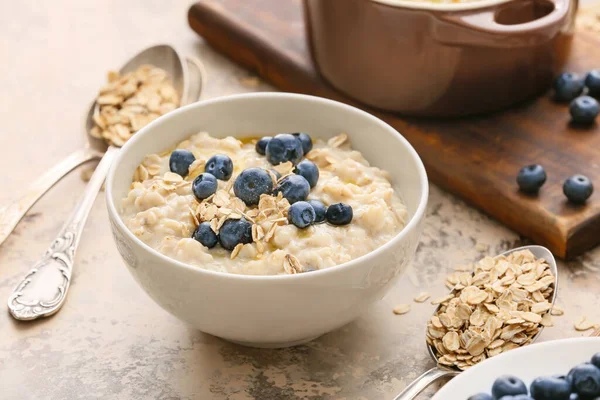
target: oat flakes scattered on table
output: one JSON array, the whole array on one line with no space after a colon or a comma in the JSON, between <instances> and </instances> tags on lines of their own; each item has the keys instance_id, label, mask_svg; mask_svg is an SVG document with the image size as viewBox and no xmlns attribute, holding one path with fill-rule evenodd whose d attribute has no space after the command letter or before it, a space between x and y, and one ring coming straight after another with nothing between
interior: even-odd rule
<instances>
[{"instance_id":1,"label":"oat flakes scattered on table","mask_svg":"<svg viewBox=\"0 0 600 400\"><path fill-rule=\"evenodd\" d=\"M556 316L561 316L565 313L564 312L563 308L555 304L552 308L551 311L551 315Z\"/></svg>"},{"instance_id":2,"label":"oat flakes scattered on table","mask_svg":"<svg viewBox=\"0 0 600 400\"><path fill-rule=\"evenodd\" d=\"M587 316L582 316L575 322L574 327L577 331L586 331L590 329L596 328L597 324L589 320L588 320Z\"/></svg>"},{"instance_id":3,"label":"oat flakes scattered on table","mask_svg":"<svg viewBox=\"0 0 600 400\"><path fill-rule=\"evenodd\" d=\"M397 315L401 315L405 314L409 312L411 308L410 304L399 304L393 309L393 313Z\"/></svg>"},{"instance_id":4,"label":"oat flakes scattered on table","mask_svg":"<svg viewBox=\"0 0 600 400\"><path fill-rule=\"evenodd\" d=\"M418 294L413 300L418 303L422 303L429 299L431 297L429 293L427 292L422 292Z\"/></svg>"},{"instance_id":5,"label":"oat flakes scattered on table","mask_svg":"<svg viewBox=\"0 0 600 400\"><path fill-rule=\"evenodd\" d=\"M118 72L112 71L108 73L108 83L102 87L96 100L99 106L99 112L93 116L95 126L91 129L90 134L95 137L106 140L110 144L117 146L123 146L128 139L137 131L158 117L179 107L180 100L176 90L172 85L166 71L151 65L143 65L133 72L121 76Z\"/></svg>"},{"instance_id":6,"label":"oat flakes scattered on table","mask_svg":"<svg viewBox=\"0 0 600 400\"><path fill-rule=\"evenodd\" d=\"M473 273L458 271L447 277L447 283L454 288L452 293L431 303L441 305L428 323L426 339L429 345L434 346L440 365L455 366L464 370L488 358L512 349L529 344L542 327L552 325L550 314L552 293L555 280L545 260L536 258L530 251L526 250L513 253L506 257L485 257L476 264Z\"/></svg>"}]
</instances>

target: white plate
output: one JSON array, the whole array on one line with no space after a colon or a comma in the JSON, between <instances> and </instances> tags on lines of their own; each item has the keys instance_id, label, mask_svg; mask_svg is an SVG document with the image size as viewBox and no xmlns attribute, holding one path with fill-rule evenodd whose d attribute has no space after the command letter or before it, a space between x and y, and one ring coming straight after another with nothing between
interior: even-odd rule
<instances>
[{"instance_id":1,"label":"white plate","mask_svg":"<svg viewBox=\"0 0 600 400\"><path fill-rule=\"evenodd\" d=\"M587 337L552 341L536 344L513 350L489 359L482 363L462 373L450 381L434 396L431 400L467 400L469 396L482 392L490 393L493 382L499 375L510 374L519 377L529 386L532 380L539 376L546 376L560 374L566 374L573 366L591 359L592 355L600 351L600 338L596 337L592 338Z\"/></svg>"}]
</instances>

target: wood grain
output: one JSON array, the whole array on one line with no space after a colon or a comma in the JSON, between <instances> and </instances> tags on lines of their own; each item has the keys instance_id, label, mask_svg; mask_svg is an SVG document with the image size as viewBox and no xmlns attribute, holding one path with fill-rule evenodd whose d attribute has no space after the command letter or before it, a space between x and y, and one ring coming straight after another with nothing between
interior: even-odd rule
<instances>
[{"instance_id":1,"label":"wood grain","mask_svg":"<svg viewBox=\"0 0 600 400\"><path fill-rule=\"evenodd\" d=\"M600 243L600 129L597 125L585 129L570 125L567 105L554 103L548 95L502 112L461 119L445 120L409 118L370 109L361 105L339 93L320 77L311 61L306 40L300 0L204 0L190 7L188 18L190 26L215 48L283 90L321 96L358 106L378 116L393 126L411 142L423 160L431 181L464 199L535 242L547 246L560 258L571 258ZM559 57L568 57L568 69L579 73L600 66L600 38L588 32L577 32L572 39L564 42L557 53ZM562 191L563 179L578 173L588 176L599 187L585 206L575 206L567 203ZM548 174L548 180L538 196L527 196L516 190L515 177L520 167L532 163L542 163Z\"/></svg>"}]
</instances>

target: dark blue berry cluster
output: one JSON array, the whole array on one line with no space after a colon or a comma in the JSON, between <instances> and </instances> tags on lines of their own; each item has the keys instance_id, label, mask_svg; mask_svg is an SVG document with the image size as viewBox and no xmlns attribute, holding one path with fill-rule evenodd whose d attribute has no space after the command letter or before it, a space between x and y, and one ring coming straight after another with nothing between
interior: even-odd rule
<instances>
[{"instance_id":1,"label":"dark blue berry cluster","mask_svg":"<svg viewBox=\"0 0 600 400\"><path fill-rule=\"evenodd\" d=\"M545 376L534 379L529 387L519 378L511 375L503 375L496 379L491 388L491 394L485 393L479 393L472 396L467 400L579 400L596 399L600 397L600 352L592 357L590 362L580 364L572 368L567 375Z\"/></svg>"},{"instance_id":2,"label":"dark blue berry cluster","mask_svg":"<svg viewBox=\"0 0 600 400\"><path fill-rule=\"evenodd\" d=\"M569 110L573 123L583 125L592 125L600 112L600 106L598 102L594 97L600 97L600 69L590 71L584 78L576 73L566 72L560 75L556 80L554 85L555 93L555 100L563 102L570 102Z\"/></svg>"},{"instance_id":3,"label":"dark blue berry cluster","mask_svg":"<svg viewBox=\"0 0 600 400\"><path fill-rule=\"evenodd\" d=\"M319 170L316 164L304 157L314 147L311 137L305 133L282 133L273 137L267 136L263 137L256 142L255 148L258 154L263 155L274 166L288 162L294 165L294 173L283 177L275 169L269 170L262 168L246 168L235 179L232 186L234 194L248 206L257 206L262 195L280 195L289 201L288 221L302 230L314 224L326 222L337 226L349 224L353 217L352 207L343 203L338 203L327 206L319 200L307 200L311 189L317 185L319 178ZM232 250L239 244L252 243L252 223L243 217L239 219L227 219L220 228L218 234L213 230L209 222L201 222L192 234L192 238L209 248L214 248L219 242L226 250ZM222 154L216 154L206 161L204 172L196 177L192 183L192 192L199 202L203 201L216 193L218 188L218 180L227 181L233 176L234 166L230 157ZM196 159L191 150L177 149L170 154L169 166L171 171L185 177L189 174L190 167Z\"/></svg>"},{"instance_id":4,"label":"dark blue berry cluster","mask_svg":"<svg viewBox=\"0 0 600 400\"><path fill-rule=\"evenodd\" d=\"M533 164L524 167L520 170L517 176L517 184L522 192L535 195L546 181L547 177L545 170L541 165ZM563 193L571 203L578 204L584 204L593 192L593 184L588 178L582 175L574 175L564 181L563 188Z\"/></svg>"}]
</instances>

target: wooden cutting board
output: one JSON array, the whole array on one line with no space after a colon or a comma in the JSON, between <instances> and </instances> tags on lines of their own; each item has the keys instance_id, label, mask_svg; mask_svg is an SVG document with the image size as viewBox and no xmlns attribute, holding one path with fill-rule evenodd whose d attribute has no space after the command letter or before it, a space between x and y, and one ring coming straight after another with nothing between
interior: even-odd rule
<instances>
[{"instance_id":1,"label":"wooden cutting board","mask_svg":"<svg viewBox=\"0 0 600 400\"><path fill-rule=\"evenodd\" d=\"M423 160L431 181L457 195L532 240L548 247L560 258L573 257L600 243L600 129L597 125L589 129L578 129L569 125L567 106L554 103L547 94L535 101L496 114L452 120L416 119L377 111L358 105L389 123L410 141ZM354 101L339 93L320 77L311 60L307 46L300 0L204 0L190 7L188 17L190 26L215 48L284 91L316 95L356 105ZM600 67L600 35L587 32L577 32L572 41L567 69L578 72ZM546 169L549 178L538 197L525 196L516 189L515 177L520 167L532 163L541 163ZM597 189L585 206L575 206L567 203L562 191L563 179L578 173L584 174L596 183Z\"/></svg>"}]
</instances>

